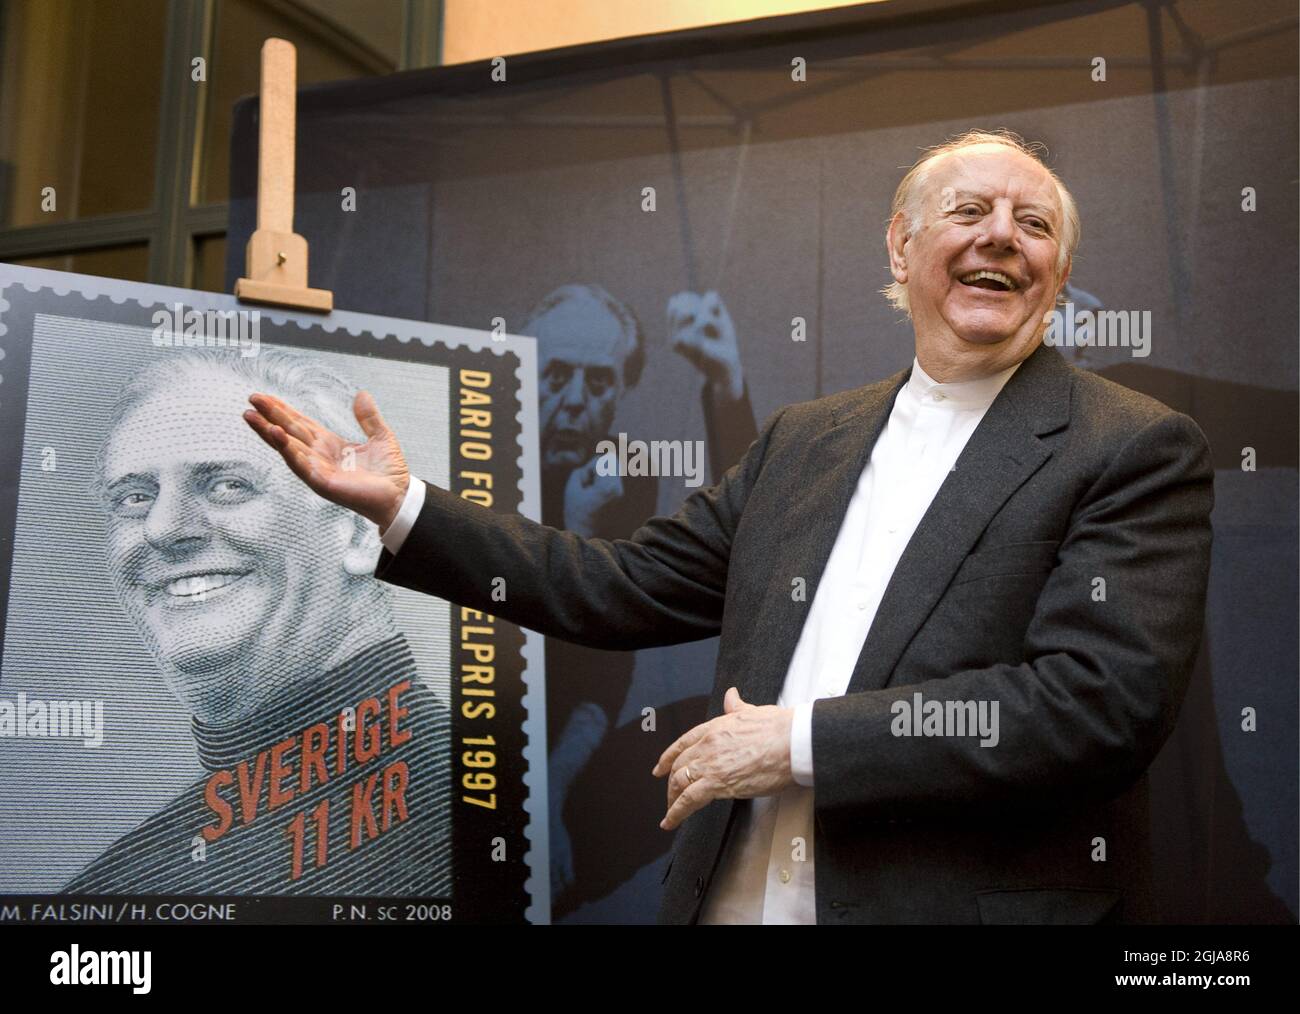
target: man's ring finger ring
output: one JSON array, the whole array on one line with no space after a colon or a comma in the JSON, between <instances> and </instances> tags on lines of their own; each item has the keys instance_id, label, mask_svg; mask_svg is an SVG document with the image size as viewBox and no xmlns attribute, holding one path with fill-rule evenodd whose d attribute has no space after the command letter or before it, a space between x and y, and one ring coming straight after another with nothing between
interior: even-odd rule
<instances>
[{"instance_id":1,"label":"man's ring finger ring","mask_svg":"<svg viewBox=\"0 0 1300 1014\"><path fill-rule=\"evenodd\" d=\"M694 780L690 773L688 765L683 770L688 783L691 784Z\"/></svg>"}]
</instances>

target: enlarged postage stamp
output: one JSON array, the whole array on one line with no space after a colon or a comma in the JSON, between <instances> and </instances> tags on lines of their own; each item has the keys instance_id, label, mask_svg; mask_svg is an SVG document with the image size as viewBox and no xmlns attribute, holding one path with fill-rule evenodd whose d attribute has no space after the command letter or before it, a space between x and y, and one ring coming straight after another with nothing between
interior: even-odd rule
<instances>
[{"instance_id":1,"label":"enlarged postage stamp","mask_svg":"<svg viewBox=\"0 0 1300 1014\"><path fill-rule=\"evenodd\" d=\"M536 363L532 340L346 312L319 315L239 304L233 297L0 265L0 621L0 921L541 922L549 916L541 637L494 618L381 582L373 576L382 546L376 525L315 495L241 418L254 390L276 395L358 445L366 439L351 410L357 390L370 390L400 440L413 474L496 510L538 518Z\"/></svg>"}]
</instances>

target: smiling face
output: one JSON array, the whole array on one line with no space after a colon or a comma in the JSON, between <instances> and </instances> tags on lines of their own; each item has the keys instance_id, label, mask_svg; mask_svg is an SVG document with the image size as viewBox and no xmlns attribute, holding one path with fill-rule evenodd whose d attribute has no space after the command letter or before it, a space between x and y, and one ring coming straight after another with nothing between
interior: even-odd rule
<instances>
[{"instance_id":1,"label":"smiling face","mask_svg":"<svg viewBox=\"0 0 1300 1014\"><path fill-rule=\"evenodd\" d=\"M608 437L623 388L622 376L633 343L618 318L597 300L581 295L564 300L533 321L528 332L539 340L540 372L541 457L543 467L571 469L586 463L595 455L596 443Z\"/></svg>"},{"instance_id":2,"label":"smiling face","mask_svg":"<svg viewBox=\"0 0 1300 1014\"><path fill-rule=\"evenodd\" d=\"M338 621L346 595L343 561L354 528L349 519L299 482L241 418L252 383L219 368L181 371L131 408L109 435L104 452L104 506L107 512L107 568L119 597L177 697L201 720L220 723L245 714L301 672L322 671L324 657L339 640Z\"/></svg>"},{"instance_id":3,"label":"smiling face","mask_svg":"<svg viewBox=\"0 0 1300 1014\"><path fill-rule=\"evenodd\" d=\"M920 221L914 232L909 217L900 213L890 224L888 242L893 278L906 286L921 367L939 382L954 382L997 373L1025 359L1037 347L1056 296L1068 277L1069 264L1057 268L1064 218L1057 186L1046 169L1031 157L1002 144L978 144L937 158L917 194Z\"/></svg>"}]
</instances>

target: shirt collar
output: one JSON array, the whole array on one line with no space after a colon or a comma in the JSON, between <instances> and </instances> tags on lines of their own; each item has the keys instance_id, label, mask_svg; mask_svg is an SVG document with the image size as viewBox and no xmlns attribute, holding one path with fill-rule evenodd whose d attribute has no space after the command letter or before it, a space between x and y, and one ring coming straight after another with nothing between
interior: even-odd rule
<instances>
[{"instance_id":1,"label":"shirt collar","mask_svg":"<svg viewBox=\"0 0 1300 1014\"><path fill-rule=\"evenodd\" d=\"M1021 364L1017 363L1010 367L993 375L956 383L938 383L921 368L918 359L914 357L911 374L907 382L908 390L922 402L949 405L956 408L969 409L988 408Z\"/></svg>"}]
</instances>

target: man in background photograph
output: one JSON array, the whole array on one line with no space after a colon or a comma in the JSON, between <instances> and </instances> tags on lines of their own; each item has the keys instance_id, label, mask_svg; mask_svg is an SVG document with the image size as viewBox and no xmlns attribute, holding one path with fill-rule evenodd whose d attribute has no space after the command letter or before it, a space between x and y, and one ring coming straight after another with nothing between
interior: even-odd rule
<instances>
[{"instance_id":1,"label":"man in background photograph","mask_svg":"<svg viewBox=\"0 0 1300 1014\"><path fill-rule=\"evenodd\" d=\"M650 736L641 729L641 716L621 728L617 721L632 681L636 656L623 652L601 651L548 637L546 641L550 816L553 915L560 917L618 887L665 850L667 843L638 831L637 815L652 828L658 806L657 793L647 794L644 779L626 776L642 762L652 763L667 742L703 717L707 700L697 695L658 709L661 736ZM660 476L600 474L597 447L605 439L617 443L618 404L639 382L647 362L645 333L634 311L597 284L571 284L559 287L539 301L515 331L538 339L540 456L542 473L542 522L586 537L625 538L658 512ZM736 461L758 433L743 374L734 324L719 294L681 291L669 299L666 309L668 346L695 366L704 379L700 394L706 425L710 467L715 479ZM622 819L608 820L612 808Z\"/></svg>"}]
</instances>

